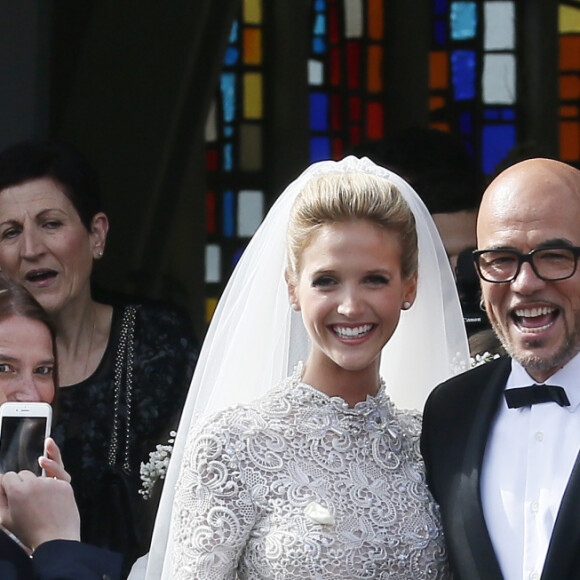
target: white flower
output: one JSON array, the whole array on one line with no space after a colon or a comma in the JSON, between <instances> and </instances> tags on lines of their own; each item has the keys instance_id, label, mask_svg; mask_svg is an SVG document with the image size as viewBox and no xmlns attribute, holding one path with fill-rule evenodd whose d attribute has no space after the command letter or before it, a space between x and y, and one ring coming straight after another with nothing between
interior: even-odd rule
<instances>
[{"instance_id":1,"label":"white flower","mask_svg":"<svg viewBox=\"0 0 580 580\"><path fill-rule=\"evenodd\" d=\"M153 488L157 480L165 478L175 439L176 432L171 430L168 444L164 445L157 445L155 450L149 454L149 463L141 463L140 470L140 477L142 481L142 488L138 491L146 500L151 497Z\"/></svg>"},{"instance_id":2,"label":"white flower","mask_svg":"<svg viewBox=\"0 0 580 580\"><path fill-rule=\"evenodd\" d=\"M335 523L335 519L331 512L320 504L317 502L313 501L308 504L304 510L304 514L311 520L316 523L328 525L332 525Z\"/></svg>"},{"instance_id":3,"label":"white flower","mask_svg":"<svg viewBox=\"0 0 580 580\"><path fill-rule=\"evenodd\" d=\"M487 351L480 354L476 354L475 357L470 357L470 364L471 368L473 368L500 357L500 354L497 353L493 354Z\"/></svg>"}]
</instances>

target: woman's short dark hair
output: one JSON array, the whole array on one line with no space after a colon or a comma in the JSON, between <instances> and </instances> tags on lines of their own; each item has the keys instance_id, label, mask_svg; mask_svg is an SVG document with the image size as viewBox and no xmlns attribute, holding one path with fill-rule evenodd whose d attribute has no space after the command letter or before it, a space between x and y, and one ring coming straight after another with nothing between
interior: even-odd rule
<instances>
[{"instance_id":1,"label":"woman's short dark hair","mask_svg":"<svg viewBox=\"0 0 580 580\"><path fill-rule=\"evenodd\" d=\"M64 193L74 206L83 224L90 232L92 219L98 212L102 211L102 201L97 173L90 163L78 150L68 143L56 141L47 141L27 140L11 146L0 152L0 192L6 188L18 185L34 179L49 178L53 180L62 187Z\"/></svg>"}]
</instances>

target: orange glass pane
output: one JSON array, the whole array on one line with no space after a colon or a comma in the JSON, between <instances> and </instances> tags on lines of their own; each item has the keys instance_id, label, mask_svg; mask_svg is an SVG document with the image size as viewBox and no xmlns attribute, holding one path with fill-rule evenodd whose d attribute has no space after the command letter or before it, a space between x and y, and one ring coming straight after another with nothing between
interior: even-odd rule
<instances>
[{"instance_id":1,"label":"orange glass pane","mask_svg":"<svg viewBox=\"0 0 580 580\"><path fill-rule=\"evenodd\" d=\"M560 36L560 47L559 64L560 70L580 70L580 36Z\"/></svg>"},{"instance_id":2,"label":"orange glass pane","mask_svg":"<svg viewBox=\"0 0 580 580\"><path fill-rule=\"evenodd\" d=\"M565 121L560 123L560 159L563 161L578 161L580 158L580 123L576 122Z\"/></svg>"},{"instance_id":3,"label":"orange glass pane","mask_svg":"<svg viewBox=\"0 0 580 580\"><path fill-rule=\"evenodd\" d=\"M244 63L257 65L262 63L262 37L261 30L256 28L245 28L243 36L243 54Z\"/></svg>"},{"instance_id":4,"label":"orange glass pane","mask_svg":"<svg viewBox=\"0 0 580 580\"><path fill-rule=\"evenodd\" d=\"M369 92L373 93L382 92L382 59L383 51L381 46L375 45L371 45L368 49L368 71L367 69L368 76L367 83Z\"/></svg>"},{"instance_id":5,"label":"orange glass pane","mask_svg":"<svg viewBox=\"0 0 580 580\"><path fill-rule=\"evenodd\" d=\"M368 34L370 39L375 40L379 40L383 39L384 33L384 26L383 3L384 0L368 0Z\"/></svg>"},{"instance_id":6,"label":"orange glass pane","mask_svg":"<svg viewBox=\"0 0 580 580\"><path fill-rule=\"evenodd\" d=\"M561 118L578 118L579 114L579 110L578 107L572 106L567 106L565 105L560 107L559 113Z\"/></svg>"},{"instance_id":7,"label":"orange glass pane","mask_svg":"<svg viewBox=\"0 0 580 580\"><path fill-rule=\"evenodd\" d=\"M449 124L445 122L435 122L430 124L430 128L435 129L442 131L449 132L451 131L451 128Z\"/></svg>"},{"instance_id":8,"label":"orange glass pane","mask_svg":"<svg viewBox=\"0 0 580 580\"><path fill-rule=\"evenodd\" d=\"M580 99L580 77L573 75L562 75L559 80L560 94L560 98L565 100Z\"/></svg>"},{"instance_id":9,"label":"orange glass pane","mask_svg":"<svg viewBox=\"0 0 580 580\"><path fill-rule=\"evenodd\" d=\"M383 126L383 105L380 103L374 103L372 102L367 104L367 138L373 140L382 139L384 135Z\"/></svg>"},{"instance_id":10,"label":"orange glass pane","mask_svg":"<svg viewBox=\"0 0 580 580\"><path fill-rule=\"evenodd\" d=\"M448 56L446 51L432 51L429 55L429 87L431 90L436 89L444 89L448 87L449 79L449 75Z\"/></svg>"},{"instance_id":11,"label":"orange glass pane","mask_svg":"<svg viewBox=\"0 0 580 580\"><path fill-rule=\"evenodd\" d=\"M244 22L251 24L262 24L262 0L243 0L243 16Z\"/></svg>"},{"instance_id":12,"label":"orange glass pane","mask_svg":"<svg viewBox=\"0 0 580 580\"><path fill-rule=\"evenodd\" d=\"M433 96L429 98L429 107L431 111L443 108L445 107L445 100L443 97L439 96Z\"/></svg>"}]
</instances>

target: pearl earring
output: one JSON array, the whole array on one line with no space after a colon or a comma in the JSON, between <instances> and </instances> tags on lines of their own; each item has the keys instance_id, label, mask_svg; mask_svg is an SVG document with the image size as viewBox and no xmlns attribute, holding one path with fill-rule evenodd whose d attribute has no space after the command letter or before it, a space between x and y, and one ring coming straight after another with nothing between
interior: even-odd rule
<instances>
[{"instance_id":1,"label":"pearl earring","mask_svg":"<svg viewBox=\"0 0 580 580\"><path fill-rule=\"evenodd\" d=\"M408 310L411 306L411 302L407 301L404 301L402 306L403 310Z\"/></svg>"},{"instance_id":2,"label":"pearl earring","mask_svg":"<svg viewBox=\"0 0 580 580\"><path fill-rule=\"evenodd\" d=\"M295 303L291 303L291 309L296 312L298 311L298 305Z\"/></svg>"},{"instance_id":3,"label":"pearl earring","mask_svg":"<svg viewBox=\"0 0 580 580\"><path fill-rule=\"evenodd\" d=\"M103 252L102 251L98 251L97 253L97 257L100 258L104 257L103 256Z\"/></svg>"}]
</instances>

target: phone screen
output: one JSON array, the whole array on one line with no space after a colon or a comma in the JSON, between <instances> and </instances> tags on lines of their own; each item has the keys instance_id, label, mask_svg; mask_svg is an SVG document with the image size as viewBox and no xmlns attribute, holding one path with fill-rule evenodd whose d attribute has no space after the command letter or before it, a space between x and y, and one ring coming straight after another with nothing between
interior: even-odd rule
<instances>
[{"instance_id":1,"label":"phone screen","mask_svg":"<svg viewBox=\"0 0 580 580\"><path fill-rule=\"evenodd\" d=\"M4 416L2 420L2 426L0 434L0 472L29 470L39 476L42 472L37 460L44 452L44 443L48 418L44 417L26 417Z\"/></svg>"}]
</instances>

